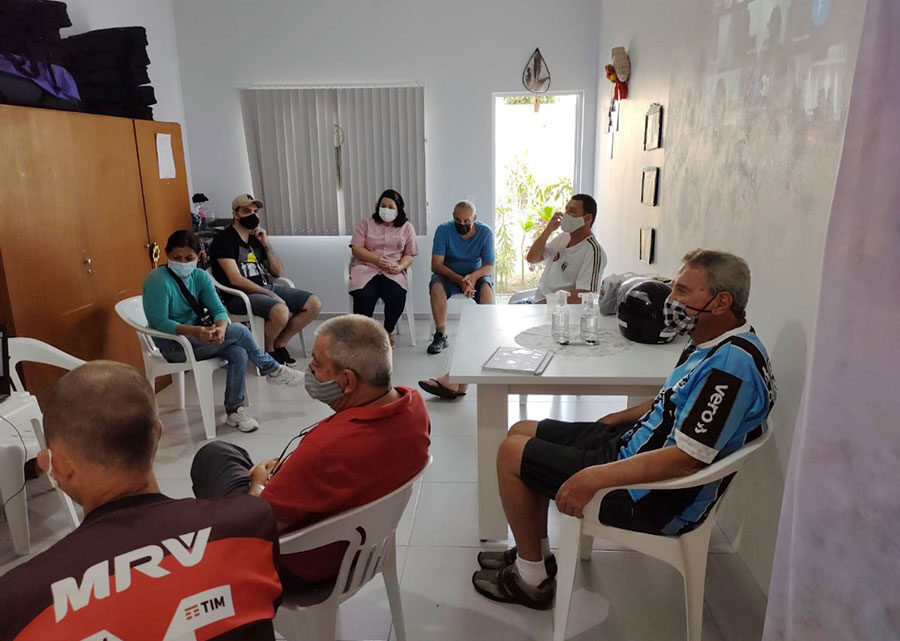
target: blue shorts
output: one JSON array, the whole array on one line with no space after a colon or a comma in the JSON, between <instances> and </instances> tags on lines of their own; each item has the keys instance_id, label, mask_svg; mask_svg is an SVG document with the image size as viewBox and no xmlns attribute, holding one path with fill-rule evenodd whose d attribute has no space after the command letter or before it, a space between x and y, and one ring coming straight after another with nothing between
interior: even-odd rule
<instances>
[{"instance_id":1,"label":"blue shorts","mask_svg":"<svg viewBox=\"0 0 900 641\"><path fill-rule=\"evenodd\" d=\"M463 294L462 289L458 284L451 281L438 274L432 274L429 286L429 293L434 285L438 284L442 285L448 299L455 294ZM484 276L479 278L475 285L475 292L474 299L476 303L480 303L480 294L483 283L493 288L493 284L491 276Z\"/></svg>"},{"instance_id":2,"label":"blue shorts","mask_svg":"<svg viewBox=\"0 0 900 641\"><path fill-rule=\"evenodd\" d=\"M264 286L284 300L291 314L296 314L302 311L312 294L303 290L282 285L270 285ZM268 320L272 308L278 304L277 300L265 294L247 294L249 299L253 315L262 317ZM230 296L225 305L229 312L235 314L246 314L242 300L236 296Z\"/></svg>"}]
</instances>

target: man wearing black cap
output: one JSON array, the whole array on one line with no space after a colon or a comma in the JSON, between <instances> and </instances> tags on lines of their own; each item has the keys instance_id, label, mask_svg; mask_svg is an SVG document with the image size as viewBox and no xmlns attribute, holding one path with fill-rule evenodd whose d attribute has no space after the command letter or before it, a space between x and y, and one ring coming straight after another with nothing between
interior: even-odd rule
<instances>
[{"instance_id":1,"label":"man wearing black cap","mask_svg":"<svg viewBox=\"0 0 900 641\"><path fill-rule=\"evenodd\" d=\"M283 275L283 264L269 243L266 231L260 227L259 210L263 208L263 203L249 194L241 194L232 201L233 224L218 234L210 246L209 253L214 278L220 283L240 290L248 294L253 314L265 318L265 350L281 364L292 364L296 362L286 348L288 341L318 316L321 306L320 298L306 291L273 283L273 279ZM240 300L236 296L224 295L223 300L227 309L236 314L246 313Z\"/></svg>"}]
</instances>

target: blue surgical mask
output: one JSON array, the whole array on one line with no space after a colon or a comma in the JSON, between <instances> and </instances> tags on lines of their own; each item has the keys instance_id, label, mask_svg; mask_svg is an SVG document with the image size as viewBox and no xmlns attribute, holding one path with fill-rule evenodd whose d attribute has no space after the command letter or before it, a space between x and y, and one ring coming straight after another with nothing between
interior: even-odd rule
<instances>
[{"instance_id":1,"label":"blue surgical mask","mask_svg":"<svg viewBox=\"0 0 900 641\"><path fill-rule=\"evenodd\" d=\"M304 386L310 397L329 405L334 402L344 397L344 392L340 387L336 379L322 382L317 380L309 364L306 369L304 380Z\"/></svg>"},{"instance_id":2,"label":"blue surgical mask","mask_svg":"<svg viewBox=\"0 0 900 641\"><path fill-rule=\"evenodd\" d=\"M197 259L186 263L184 263L169 261L167 265L169 269L182 279L187 279L194 271L197 267Z\"/></svg>"}]
</instances>

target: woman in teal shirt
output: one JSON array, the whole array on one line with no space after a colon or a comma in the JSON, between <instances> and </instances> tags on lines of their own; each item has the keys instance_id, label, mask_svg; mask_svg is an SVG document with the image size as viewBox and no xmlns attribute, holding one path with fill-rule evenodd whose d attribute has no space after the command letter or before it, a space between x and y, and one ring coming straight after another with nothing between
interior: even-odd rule
<instances>
[{"instance_id":1,"label":"woman in teal shirt","mask_svg":"<svg viewBox=\"0 0 900 641\"><path fill-rule=\"evenodd\" d=\"M256 345L251 333L243 324L229 324L228 315L217 294L210 276L204 271L196 268L200 249L199 243L190 231L180 230L170 235L165 250L169 264L158 267L149 274L143 285L143 306L149 326L157 331L185 336L192 346L197 361L219 356L227 361L225 396L226 423L244 432L253 432L260 425L247 413L245 405L245 376L249 358L270 383L298 386L303 383L303 374L297 370L281 365ZM176 341L156 338L155 343L168 362L184 362L186 358L182 346ZM212 325L204 326L200 318L182 292L177 280L180 280L200 306L207 309Z\"/></svg>"}]
</instances>

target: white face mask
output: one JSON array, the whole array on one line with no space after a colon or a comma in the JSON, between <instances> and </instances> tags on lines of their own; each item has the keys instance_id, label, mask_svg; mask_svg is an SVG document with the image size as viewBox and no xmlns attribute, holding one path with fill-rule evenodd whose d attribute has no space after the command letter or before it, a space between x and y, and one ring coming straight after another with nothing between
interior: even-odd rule
<instances>
[{"instance_id":1,"label":"white face mask","mask_svg":"<svg viewBox=\"0 0 900 641\"><path fill-rule=\"evenodd\" d=\"M567 213L563 215L560 226L563 231L567 233L572 233L579 230L580 228L584 226L584 217L575 217Z\"/></svg>"},{"instance_id":2,"label":"white face mask","mask_svg":"<svg viewBox=\"0 0 900 641\"><path fill-rule=\"evenodd\" d=\"M384 222L389 223L393 222L397 216L397 210L385 207L379 207L379 216Z\"/></svg>"},{"instance_id":3,"label":"white face mask","mask_svg":"<svg viewBox=\"0 0 900 641\"><path fill-rule=\"evenodd\" d=\"M52 451L47 447L48 467L46 473L49 480L53 488L59 487L56 482L52 475L53 468L52 459Z\"/></svg>"}]
</instances>

